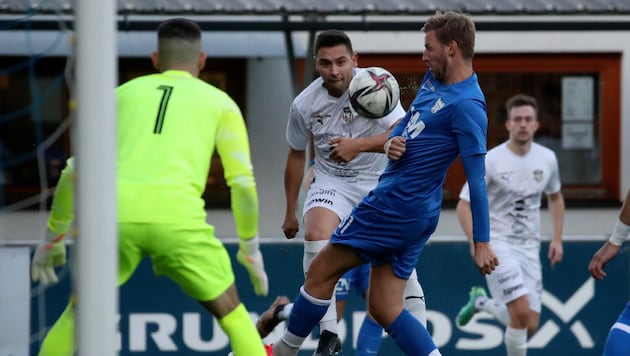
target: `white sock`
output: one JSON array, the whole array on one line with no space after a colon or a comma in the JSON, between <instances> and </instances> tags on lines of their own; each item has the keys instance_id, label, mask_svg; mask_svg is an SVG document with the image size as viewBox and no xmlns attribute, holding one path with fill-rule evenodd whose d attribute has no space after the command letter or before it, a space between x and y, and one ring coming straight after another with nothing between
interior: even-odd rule
<instances>
[{"instance_id":1,"label":"white sock","mask_svg":"<svg viewBox=\"0 0 630 356\"><path fill-rule=\"evenodd\" d=\"M526 356L527 352L527 329L515 329L511 327L508 327L505 332L504 343L506 347L507 356Z\"/></svg>"},{"instance_id":2,"label":"white sock","mask_svg":"<svg viewBox=\"0 0 630 356\"><path fill-rule=\"evenodd\" d=\"M284 320L285 321L289 319L290 315L294 305L294 303L290 303L286 305L285 305L282 310L278 312L277 316L280 320Z\"/></svg>"},{"instance_id":3,"label":"white sock","mask_svg":"<svg viewBox=\"0 0 630 356\"><path fill-rule=\"evenodd\" d=\"M325 315L322 318L319 323L320 329L320 335L325 329L333 333L338 334L337 327L338 323L337 322L336 299L334 292L331 298L331 303L328 308Z\"/></svg>"},{"instance_id":4,"label":"white sock","mask_svg":"<svg viewBox=\"0 0 630 356\"><path fill-rule=\"evenodd\" d=\"M298 337L286 331L283 337L275 343L273 345L273 355L280 356L296 356L299 350L299 348L303 340L293 340L294 337ZM293 344L297 345L299 346L294 346Z\"/></svg>"},{"instance_id":5,"label":"white sock","mask_svg":"<svg viewBox=\"0 0 630 356\"><path fill-rule=\"evenodd\" d=\"M424 297L424 293L418 279L416 270L414 269L405 286L403 297L403 307L407 310L426 327L426 303Z\"/></svg>"},{"instance_id":6,"label":"white sock","mask_svg":"<svg viewBox=\"0 0 630 356\"><path fill-rule=\"evenodd\" d=\"M315 256L328 244L328 240L321 240L317 241L304 241L304 248L303 267L305 276ZM326 313L319 322L320 328L320 334L323 330L327 330L333 333L337 334L337 323L336 300L334 292L331 299L331 303Z\"/></svg>"},{"instance_id":7,"label":"white sock","mask_svg":"<svg viewBox=\"0 0 630 356\"><path fill-rule=\"evenodd\" d=\"M318 241L304 241L303 267L305 277L310 266L313 260L318 253L328 244L329 240L320 240Z\"/></svg>"},{"instance_id":8,"label":"white sock","mask_svg":"<svg viewBox=\"0 0 630 356\"><path fill-rule=\"evenodd\" d=\"M498 302L492 298L482 297L478 297L475 302L475 307L476 309L485 311L491 314L500 322L505 326L508 327L510 323L510 316L506 304Z\"/></svg>"}]
</instances>

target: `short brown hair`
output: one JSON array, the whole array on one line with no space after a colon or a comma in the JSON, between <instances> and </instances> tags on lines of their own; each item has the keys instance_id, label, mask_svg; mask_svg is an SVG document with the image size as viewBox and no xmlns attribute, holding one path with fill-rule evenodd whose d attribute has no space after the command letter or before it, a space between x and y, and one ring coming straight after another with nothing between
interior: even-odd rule
<instances>
[{"instance_id":1,"label":"short brown hair","mask_svg":"<svg viewBox=\"0 0 630 356\"><path fill-rule=\"evenodd\" d=\"M470 59L474 56L475 35L476 29L474 23L469 15L464 13L450 10L446 11L439 11L439 10L427 20L422 29L425 33L430 31L434 31L439 42L445 45L451 41L455 41L461 50L463 57Z\"/></svg>"},{"instance_id":2,"label":"short brown hair","mask_svg":"<svg viewBox=\"0 0 630 356\"><path fill-rule=\"evenodd\" d=\"M517 107L525 106L529 106L533 107L534 111L537 112L537 102L534 97L523 94L516 94L510 98L506 101L505 106L507 114L507 118L509 118L510 112L512 108Z\"/></svg>"}]
</instances>

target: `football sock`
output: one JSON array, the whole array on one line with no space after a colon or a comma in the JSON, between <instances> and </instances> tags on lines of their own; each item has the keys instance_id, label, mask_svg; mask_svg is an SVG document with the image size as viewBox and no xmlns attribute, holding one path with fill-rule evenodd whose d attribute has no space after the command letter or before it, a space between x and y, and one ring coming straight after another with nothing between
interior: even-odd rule
<instances>
[{"instance_id":1,"label":"football sock","mask_svg":"<svg viewBox=\"0 0 630 356\"><path fill-rule=\"evenodd\" d=\"M292 312L289 320L287 330L293 334L304 338L308 336L314 327L326 312L330 302L329 300L324 300L313 297L302 286L300 289L300 293L295 300Z\"/></svg>"},{"instance_id":2,"label":"football sock","mask_svg":"<svg viewBox=\"0 0 630 356\"><path fill-rule=\"evenodd\" d=\"M507 356L525 356L527 353L527 329L515 329L511 327L508 327L505 332L504 341L507 353Z\"/></svg>"},{"instance_id":3,"label":"football sock","mask_svg":"<svg viewBox=\"0 0 630 356\"><path fill-rule=\"evenodd\" d=\"M303 267L306 277L306 273L316 255L328 244L328 240L320 240L318 241L304 241L304 248ZM337 334L337 316L335 299L335 295L333 294L330 305L326 313L321 319L319 323L320 327L320 332L327 330L333 333Z\"/></svg>"},{"instance_id":4,"label":"football sock","mask_svg":"<svg viewBox=\"0 0 630 356\"><path fill-rule=\"evenodd\" d=\"M38 355L41 356L70 356L74 355L75 348L74 343L74 312L70 302L66 308L54 324L45 337Z\"/></svg>"},{"instance_id":5,"label":"football sock","mask_svg":"<svg viewBox=\"0 0 630 356\"><path fill-rule=\"evenodd\" d=\"M608 335L605 345L603 356L622 356L628 354L628 345L630 345L630 301L624 309L615 323L611 328Z\"/></svg>"},{"instance_id":6,"label":"football sock","mask_svg":"<svg viewBox=\"0 0 630 356\"><path fill-rule=\"evenodd\" d=\"M218 321L222 329L228 337L235 356L246 355L266 356L267 354L262 341L251 318L243 304L239 304L236 308Z\"/></svg>"},{"instance_id":7,"label":"football sock","mask_svg":"<svg viewBox=\"0 0 630 356\"><path fill-rule=\"evenodd\" d=\"M304 275L306 276L308 270L313 260L318 253L328 244L329 240L320 240L318 241L304 241L304 246L303 265Z\"/></svg>"},{"instance_id":8,"label":"football sock","mask_svg":"<svg viewBox=\"0 0 630 356\"><path fill-rule=\"evenodd\" d=\"M389 326L385 328L386 332L391 335L396 344L408 355L412 355L425 356L429 355L434 356L440 354L427 329L414 317L408 311L403 309L400 315Z\"/></svg>"},{"instance_id":9,"label":"football sock","mask_svg":"<svg viewBox=\"0 0 630 356\"><path fill-rule=\"evenodd\" d=\"M374 320L367 315L366 315L363 321L358 334L357 343L356 356L360 356L377 355L382 340L383 328Z\"/></svg>"},{"instance_id":10,"label":"football sock","mask_svg":"<svg viewBox=\"0 0 630 356\"><path fill-rule=\"evenodd\" d=\"M426 328L426 306L424 293L418 280L416 270L414 269L406 284L403 295L403 307L407 310L422 323Z\"/></svg>"},{"instance_id":11,"label":"football sock","mask_svg":"<svg viewBox=\"0 0 630 356\"><path fill-rule=\"evenodd\" d=\"M290 317L287 323L288 325L281 339L273 347L273 351L274 355L280 355L285 356L296 355L300 347L305 339L311 332L325 313L329 305L330 301L316 298L311 296L302 286L298 295L294 302Z\"/></svg>"},{"instance_id":12,"label":"football sock","mask_svg":"<svg viewBox=\"0 0 630 356\"><path fill-rule=\"evenodd\" d=\"M475 302L475 309L485 311L491 314L501 323L506 327L508 327L510 323L510 316L506 304L497 301L493 299L482 296L477 298Z\"/></svg>"}]
</instances>

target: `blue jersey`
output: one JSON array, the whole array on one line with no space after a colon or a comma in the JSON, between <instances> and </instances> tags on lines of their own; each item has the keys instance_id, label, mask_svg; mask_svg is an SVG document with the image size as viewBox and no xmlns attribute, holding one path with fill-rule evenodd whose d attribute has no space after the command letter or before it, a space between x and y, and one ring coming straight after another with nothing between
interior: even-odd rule
<instances>
[{"instance_id":1,"label":"blue jersey","mask_svg":"<svg viewBox=\"0 0 630 356\"><path fill-rule=\"evenodd\" d=\"M464 81L449 85L443 85L428 71L424 78L416 96L406 115L392 132L390 137L401 136L406 139L406 153L398 160L390 161L373 192L374 198L397 212L407 216L426 217L438 216L442 202L442 187L448 168L459 155L464 157L486 153L487 114L484 96L479 86L476 73Z\"/></svg>"},{"instance_id":2,"label":"blue jersey","mask_svg":"<svg viewBox=\"0 0 630 356\"><path fill-rule=\"evenodd\" d=\"M360 257L374 266L390 262L396 275L405 279L409 277L426 242L436 229L442 201L442 187L448 168L460 154L468 180L474 182L471 186L471 208L473 212L473 241L489 241L489 223L488 204L484 177L485 165L487 118L485 107L485 100L474 74L464 81L449 85L442 85L428 72L424 78L421 87L405 117L394 129L390 137L401 136L406 139L406 152L397 160L389 162L377 185L354 209L351 215L342 222L330 238L331 243L351 246Z\"/></svg>"}]
</instances>

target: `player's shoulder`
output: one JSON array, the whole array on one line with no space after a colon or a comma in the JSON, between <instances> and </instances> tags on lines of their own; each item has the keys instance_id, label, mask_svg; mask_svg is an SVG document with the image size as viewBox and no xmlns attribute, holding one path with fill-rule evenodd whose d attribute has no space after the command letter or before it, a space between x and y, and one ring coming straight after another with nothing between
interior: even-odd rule
<instances>
[{"instance_id":1,"label":"player's shoulder","mask_svg":"<svg viewBox=\"0 0 630 356\"><path fill-rule=\"evenodd\" d=\"M299 105L310 104L311 101L321 96L327 94L323 86L323 80L320 76L314 80L295 97L293 101L293 105Z\"/></svg>"},{"instance_id":2,"label":"player's shoulder","mask_svg":"<svg viewBox=\"0 0 630 356\"><path fill-rule=\"evenodd\" d=\"M319 106L323 99L327 97L327 92L323 85L323 78L318 77L299 93L293 100L291 106L291 110L294 114L298 112L301 117L308 117L310 112L312 111L315 106Z\"/></svg>"},{"instance_id":3,"label":"player's shoulder","mask_svg":"<svg viewBox=\"0 0 630 356\"><path fill-rule=\"evenodd\" d=\"M536 142L532 142L531 151L534 155L536 157L544 157L551 160L557 160L557 158L555 152L551 149Z\"/></svg>"},{"instance_id":4,"label":"player's shoulder","mask_svg":"<svg viewBox=\"0 0 630 356\"><path fill-rule=\"evenodd\" d=\"M496 146L495 146L488 150L486 154L486 158L489 160L497 159L498 157L502 157L508 153L509 153L509 149L507 146L507 141L501 143Z\"/></svg>"}]
</instances>

